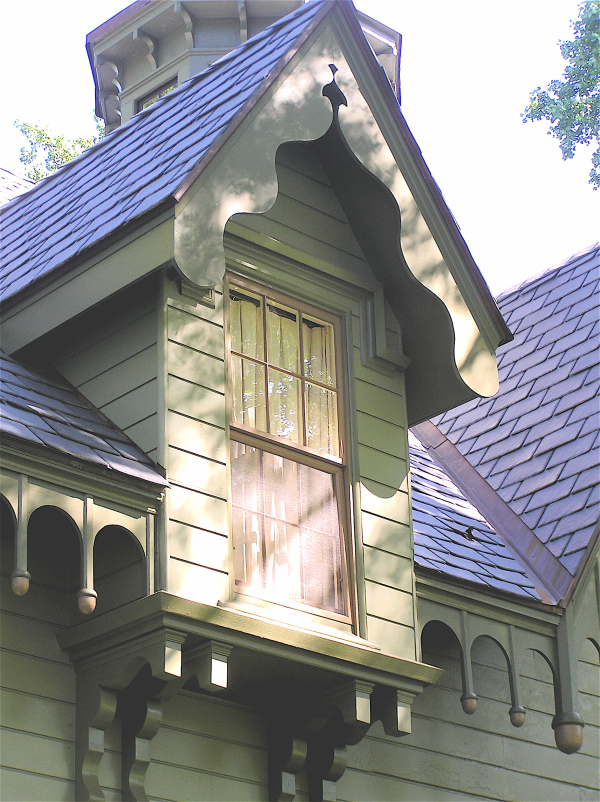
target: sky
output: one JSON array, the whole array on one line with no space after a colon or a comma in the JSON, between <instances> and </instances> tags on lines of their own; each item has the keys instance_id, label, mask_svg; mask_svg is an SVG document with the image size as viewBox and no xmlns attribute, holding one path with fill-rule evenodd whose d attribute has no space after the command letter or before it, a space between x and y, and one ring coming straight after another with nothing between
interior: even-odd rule
<instances>
[{"instance_id":1,"label":"sky","mask_svg":"<svg viewBox=\"0 0 600 802\"><path fill-rule=\"evenodd\" d=\"M570 21L577 18L577 0L355 0L359 9L402 33L401 81L403 113L476 261L494 294L552 267L600 239L600 191L594 192L588 183L592 147L577 153L575 159L563 162L557 141L548 135L546 122L523 123L520 117L532 90L562 76L565 65L556 43L572 37ZM25 4L11 0L0 0L0 166L22 175L19 153L25 141L13 126L14 120L48 124L53 131L75 137L95 134L93 118L94 90L85 48L85 35L127 5L126 0L30 0Z\"/></svg>"}]
</instances>

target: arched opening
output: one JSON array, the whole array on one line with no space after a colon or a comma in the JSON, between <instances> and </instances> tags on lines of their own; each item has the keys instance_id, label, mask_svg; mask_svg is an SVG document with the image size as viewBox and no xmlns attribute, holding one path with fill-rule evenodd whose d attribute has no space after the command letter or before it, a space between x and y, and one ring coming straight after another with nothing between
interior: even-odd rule
<instances>
[{"instance_id":1,"label":"arched opening","mask_svg":"<svg viewBox=\"0 0 600 802\"><path fill-rule=\"evenodd\" d=\"M94 544L94 579L95 589L98 595L96 613L104 613L147 595L147 589L145 556L137 539L128 531L121 526L109 525L100 530L96 536Z\"/></svg>"},{"instance_id":2,"label":"arched opening","mask_svg":"<svg viewBox=\"0 0 600 802\"><path fill-rule=\"evenodd\" d=\"M550 717L547 730L548 738L548 743L552 743L551 725L550 720L554 716L555 708L554 670L550 661L542 652L536 649L525 649L520 660L519 669L522 679L523 703L527 710Z\"/></svg>"},{"instance_id":3,"label":"arched opening","mask_svg":"<svg viewBox=\"0 0 600 802\"><path fill-rule=\"evenodd\" d=\"M34 511L29 517L28 530L28 569L31 575L29 595L32 601L42 608L47 605L59 616L60 622L68 625L79 622L82 618L77 606L77 593L81 586L81 540L79 532L75 524L68 514L58 508L50 506L42 506Z\"/></svg>"},{"instance_id":4,"label":"arched opening","mask_svg":"<svg viewBox=\"0 0 600 802\"><path fill-rule=\"evenodd\" d=\"M457 636L449 626L439 620L432 620L427 623L423 629L421 637L422 653L423 662L436 666L444 670L444 674L436 686L447 688L457 693L457 701L462 691L462 678L461 663L462 649Z\"/></svg>"},{"instance_id":5,"label":"arched opening","mask_svg":"<svg viewBox=\"0 0 600 802\"><path fill-rule=\"evenodd\" d=\"M471 661L474 687L480 701L485 704L486 700L502 703L510 707L511 703L510 682L508 673L509 667L508 658L504 650L495 639L487 635L480 635L473 642L471 648Z\"/></svg>"}]
</instances>

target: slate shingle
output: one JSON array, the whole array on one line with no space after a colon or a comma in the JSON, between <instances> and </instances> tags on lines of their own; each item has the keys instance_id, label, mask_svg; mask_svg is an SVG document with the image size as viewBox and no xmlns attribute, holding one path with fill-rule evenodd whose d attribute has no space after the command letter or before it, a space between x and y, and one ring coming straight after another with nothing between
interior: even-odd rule
<instances>
[{"instance_id":1,"label":"slate shingle","mask_svg":"<svg viewBox=\"0 0 600 802\"><path fill-rule=\"evenodd\" d=\"M538 599L538 594L522 568L481 515L467 500L444 472L431 458L416 439L410 434L411 473L415 559L417 565L439 571L450 576L499 590L504 590L522 596ZM464 535L470 526L475 540L470 541Z\"/></svg>"},{"instance_id":2,"label":"slate shingle","mask_svg":"<svg viewBox=\"0 0 600 802\"><path fill-rule=\"evenodd\" d=\"M198 75L193 77L148 109L140 113L76 159L36 185L29 192L2 206L3 248L5 256L0 272L0 297L7 298L111 232L128 223L174 193L258 87L324 6L323 0L313 0L260 33ZM103 214L112 211L112 220L96 228L93 220L99 207ZM67 215L70 222L68 227L62 224Z\"/></svg>"},{"instance_id":3,"label":"slate shingle","mask_svg":"<svg viewBox=\"0 0 600 802\"><path fill-rule=\"evenodd\" d=\"M70 385L31 369L0 351L0 434L24 439L52 450L61 452L120 473L144 479L164 488L166 482L151 459L121 432L111 425L104 417L81 398Z\"/></svg>"},{"instance_id":4,"label":"slate shingle","mask_svg":"<svg viewBox=\"0 0 600 802\"><path fill-rule=\"evenodd\" d=\"M439 428L458 448L511 507L560 558L569 571L575 572L600 515L600 471L596 442L600 434L600 340L598 335L599 309L600 248L598 244L502 295L497 300L501 311L509 314L515 340L500 350L500 391L493 400L494 413L505 410L501 425L514 420L514 426L499 448L480 449L474 440L464 437L489 417L489 398L447 413L436 422ZM528 395L515 403L510 403L514 386L530 388ZM510 376L510 387L504 387L504 376ZM522 443L520 436L524 431L527 435Z\"/></svg>"}]
</instances>

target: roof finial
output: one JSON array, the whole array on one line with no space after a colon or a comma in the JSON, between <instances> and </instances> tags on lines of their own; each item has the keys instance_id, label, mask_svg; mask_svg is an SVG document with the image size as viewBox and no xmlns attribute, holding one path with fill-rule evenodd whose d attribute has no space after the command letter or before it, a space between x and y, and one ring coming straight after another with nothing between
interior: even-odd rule
<instances>
[{"instance_id":1,"label":"roof finial","mask_svg":"<svg viewBox=\"0 0 600 802\"><path fill-rule=\"evenodd\" d=\"M348 106L347 100L344 94L335 81L335 75L338 70L337 66L330 62L329 67L332 73L333 77L332 81L324 86L322 90L322 94L329 99L332 105L334 116L336 116L340 105Z\"/></svg>"}]
</instances>

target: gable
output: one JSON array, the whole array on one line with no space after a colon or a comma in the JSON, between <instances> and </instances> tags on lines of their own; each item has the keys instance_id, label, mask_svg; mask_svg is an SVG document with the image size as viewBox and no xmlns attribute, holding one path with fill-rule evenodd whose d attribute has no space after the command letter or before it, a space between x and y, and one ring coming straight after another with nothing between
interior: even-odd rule
<instances>
[{"instance_id":1,"label":"gable","mask_svg":"<svg viewBox=\"0 0 600 802\"><path fill-rule=\"evenodd\" d=\"M367 259L406 334L409 360L409 412L412 423L478 395L489 395L497 389L494 349L509 334L456 228L438 193L403 121L391 87L372 78L380 70L347 3L315 1L282 20L149 109L7 210L6 259L0 286L16 313L3 327L11 334L18 325L19 292L58 273L120 232L121 236L145 220L163 219L174 227L171 255L165 239L163 260L147 266L152 270L170 260L191 285L213 288L224 272L223 230L235 213L262 213L274 203L278 189L274 157L280 144L292 141L319 142L330 129L338 132L321 143L333 151L321 155L354 230L364 251L369 241ZM331 106L322 89L331 82L330 65L335 63L346 103L331 129ZM367 209L351 200L359 185L378 196L390 223L385 231L378 212L365 223ZM77 293L72 286L54 301L66 317ZM22 235L19 225L33 230L33 240ZM124 281L140 278L125 270ZM66 215L72 224L62 225Z\"/></svg>"}]
</instances>

